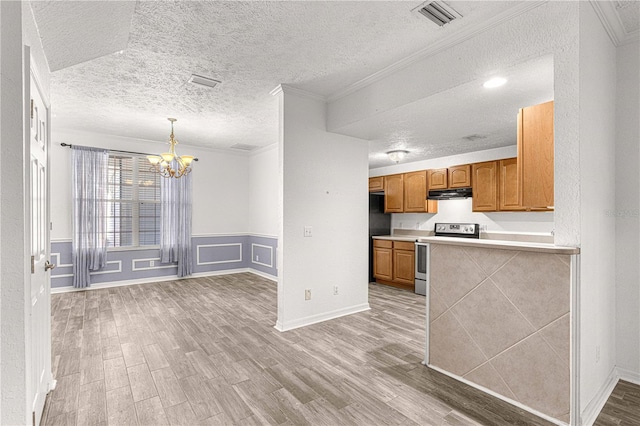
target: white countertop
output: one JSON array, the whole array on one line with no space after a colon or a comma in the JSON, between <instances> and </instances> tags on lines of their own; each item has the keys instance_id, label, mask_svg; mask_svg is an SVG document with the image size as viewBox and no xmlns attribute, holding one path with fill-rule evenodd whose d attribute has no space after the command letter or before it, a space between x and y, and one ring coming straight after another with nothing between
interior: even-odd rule
<instances>
[{"instance_id":1,"label":"white countertop","mask_svg":"<svg viewBox=\"0 0 640 426\"><path fill-rule=\"evenodd\" d=\"M426 243L441 244L499 249L504 249L539 252L546 253L571 255L580 253L580 249L576 247L570 247L560 246L550 243L531 242L484 239L445 237L433 237L419 237L417 242L422 243ZM394 237L389 239L396 239Z\"/></svg>"}]
</instances>

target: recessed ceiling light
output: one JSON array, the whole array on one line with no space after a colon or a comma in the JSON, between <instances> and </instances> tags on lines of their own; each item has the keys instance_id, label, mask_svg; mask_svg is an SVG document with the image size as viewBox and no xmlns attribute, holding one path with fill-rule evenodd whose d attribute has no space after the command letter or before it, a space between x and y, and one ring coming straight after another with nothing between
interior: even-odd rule
<instances>
[{"instance_id":1,"label":"recessed ceiling light","mask_svg":"<svg viewBox=\"0 0 640 426\"><path fill-rule=\"evenodd\" d=\"M504 78L500 77L496 77L486 81L483 85L483 87L488 88L495 88L501 86L505 84L507 80Z\"/></svg>"}]
</instances>

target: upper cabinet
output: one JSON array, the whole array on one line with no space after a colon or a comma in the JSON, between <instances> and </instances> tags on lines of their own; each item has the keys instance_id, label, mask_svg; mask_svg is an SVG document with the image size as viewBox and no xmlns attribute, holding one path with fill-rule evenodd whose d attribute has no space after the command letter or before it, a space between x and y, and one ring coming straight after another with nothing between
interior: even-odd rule
<instances>
[{"instance_id":1,"label":"upper cabinet","mask_svg":"<svg viewBox=\"0 0 640 426\"><path fill-rule=\"evenodd\" d=\"M454 166L448 168L448 188L463 188L471 186L471 165L467 164L465 165Z\"/></svg>"},{"instance_id":2,"label":"upper cabinet","mask_svg":"<svg viewBox=\"0 0 640 426\"><path fill-rule=\"evenodd\" d=\"M426 171L416 171L418 172L404 173L404 212L426 212L425 206L427 191L427 178Z\"/></svg>"},{"instance_id":3,"label":"upper cabinet","mask_svg":"<svg viewBox=\"0 0 640 426\"><path fill-rule=\"evenodd\" d=\"M488 161L490 162L477 163L472 165L472 180L473 184L472 211L496 211L498 208L498 161Z\"/></svg>"},{"instance_id":4,"label":"upper cabinet","mask_svg":"<svg viewBox=\"0 0 640 426\"><path fill-rule=\"evenodd\" d=\"M518 163L517 158L502 159L498 163L498 182L499 180L498 193L499 205L498 209L502 211L515 211L524 210L521 199L520 182L518 172Z\"/></svg>"},{"instance_id":5,"label":"upper cabinet","mask_svg":"<svg viewBox=\"0 0 640 426\"><path fill-rule=\"evenodd\" d=\"M373 177L369 178L369 192L379 192L384 191L384 179L383 175L378 177Z\"/></svg>"},{"instance_id":6,"label":"upper cabinet","mask_svg":"<svg viewBox=\"0 0 640 426\"><path fill-rule=\"evenodd\" d=\"M428 190L444 189L448 189L448 173L446 168L441 169L433 169L427 170L428 182Z\"/></svg>"},{"instance_id":7,"label":"upper cabinet","mask_svg":"<svg viewBox=\"0 0 640 426\"><path fill-rule=\"evenodd\" d=\"M402 213L404 210L404 175L402 174L385 176L384 183L384 188L385 196L384 198L385 212L390 213Z\"/></svg>"},{"instance_id":8,"label":"upper cabinet","mask_svg":"<svg viewBox=\"0 0 640 426\"><path fill-rule=\"evenodd\" d=\"M518 118L517 148L518 154L518 177L523 208L553 208L554 204L554 103L551 101L546 103L524 108L519 111Z\"/></svg>"}]
</instances>

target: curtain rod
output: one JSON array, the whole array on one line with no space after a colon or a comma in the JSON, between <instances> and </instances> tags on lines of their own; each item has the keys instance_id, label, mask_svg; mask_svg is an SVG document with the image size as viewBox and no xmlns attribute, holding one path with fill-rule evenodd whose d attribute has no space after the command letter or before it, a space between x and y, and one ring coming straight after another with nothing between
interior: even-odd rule
<instances>
[{"instance_id":1,"label":"curtain rod","mask_svg":"<svg viewBox=\"0 0 640 426\"><path fill-rule=\"evenodd\" d=\"M131 154L142 155L146 156L149 155L153 155L155 154L140 153L142 152L127 151L121 150L107 149L107 151L113 152ZM71 144L63 143L59 144L64 147L69 147L70 149L73 145ZM194 158L194 161L199 161L198 158Z\"/></svg>"}]
</instances>

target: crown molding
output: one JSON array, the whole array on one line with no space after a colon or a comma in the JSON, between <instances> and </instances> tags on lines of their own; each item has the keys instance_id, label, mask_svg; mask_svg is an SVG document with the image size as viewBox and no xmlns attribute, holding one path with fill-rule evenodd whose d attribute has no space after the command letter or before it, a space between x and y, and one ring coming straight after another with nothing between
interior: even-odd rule
<instances>
[{"instance_id":1,"label":"crown molding","mask_svg":"<svg viewBox=\"0 0 640 426\"><path fill-rule=\"evenodd\" d=\"M336 101L397 72L417 62L437 54L474 37L479 34L510 20L544 4L549 0L542 0L540 1L525 1L498 14L486 21L464 27L454 34L431 44L427 47L392 64L366 77L327 97L328 102Z\"/></svg>"},{"instance_id":2,"label":"crown molding","mask_svg":"<svg viewBox=\"0 0 640 426\"><path fill-rule=\"evenodd\" d=\"M630 43L639 39L640 37L640 29L633 32L627 32L624 27L617 12L613 1L600 1L590 0L590 3L612 42L616 47Z\"/></svg>"},{"instance_id":3,"label":"crown molding","mask_svg":"<svg viewBox=\"0 0 640 426\"><path fill-rule=\"evenodd\" d=\"M273 96L279 95L281 93L298 95L298 96L320 101L324 102L328 101L326 97L312 92L301 89L285 84L280 84L269 93Z\"/></svg>"}]
</instances>

